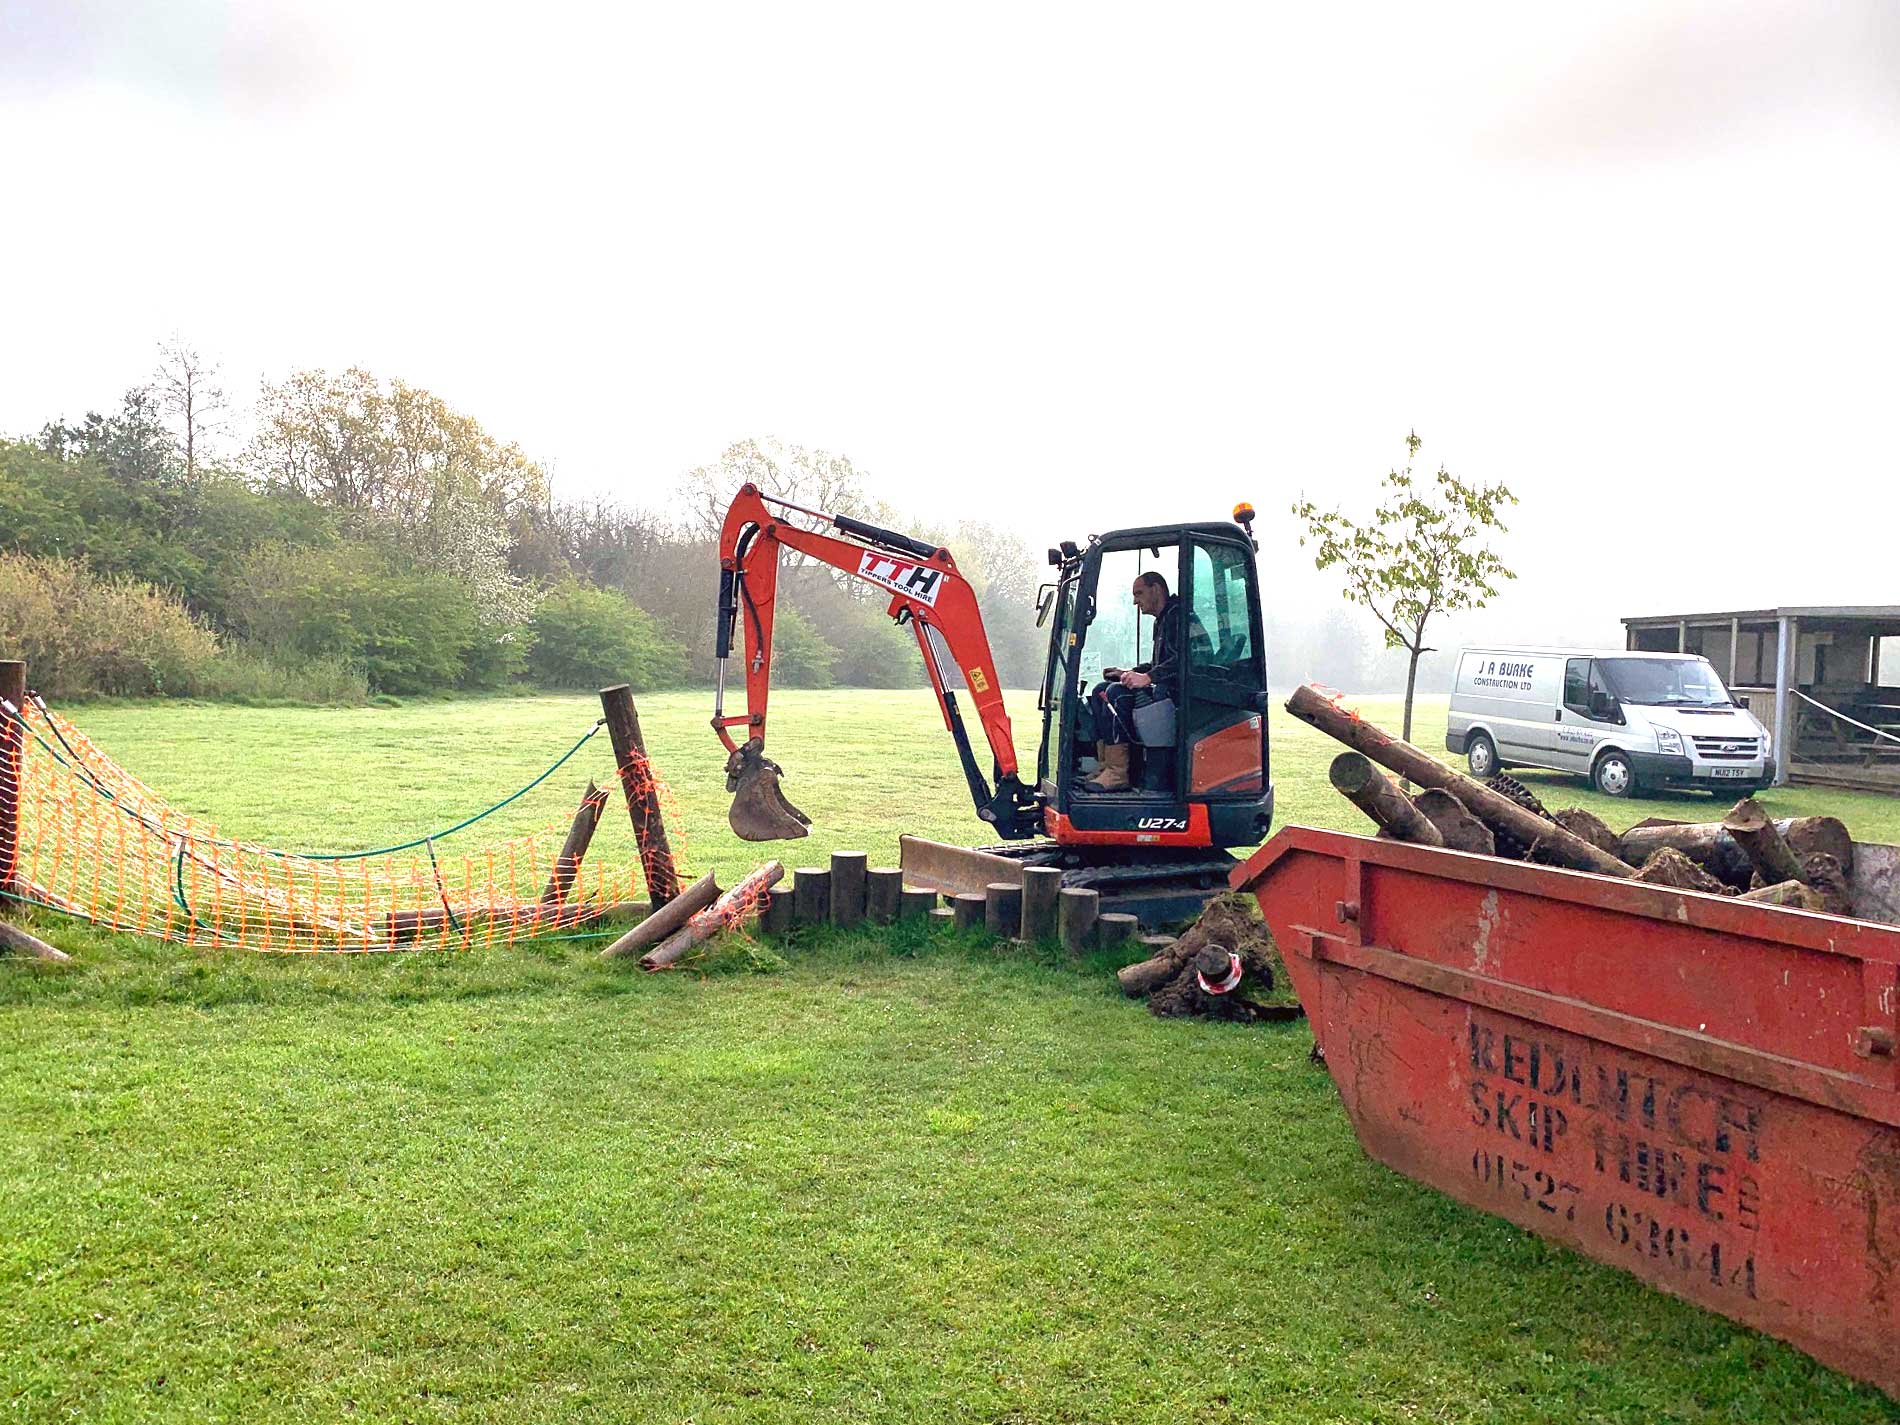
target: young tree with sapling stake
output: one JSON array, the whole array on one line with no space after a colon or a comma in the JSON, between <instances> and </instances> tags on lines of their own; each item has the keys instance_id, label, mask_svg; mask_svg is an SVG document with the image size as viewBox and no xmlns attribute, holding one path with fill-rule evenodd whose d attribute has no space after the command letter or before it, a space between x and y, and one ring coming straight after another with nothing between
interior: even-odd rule
<instances>
[{"instance_id":1,"label":"young tree with sapling stake","mask_svg":"<svg viewBox=\"0 0 1900 1425\"><path fill-rule=\"evenodd\" d=\"M1407 436L1408 462L1404 469L1389 471L1382 482L1382 499L1369 520L1360 524L1337 510L1324 511L1306 498L1295 503L1291 513L1304 524L1299 543L1316 545L1315 566L1321 571L1340 565L1345 579L1344 597L1369 609L1384 627L1386 645L1409 653L1401 737L1410 742L1418 663L1431 650L1424 642L1428 623L1435 614L1480 609L1497 594L1496 581L1516 577L1490 548L1478 542L1491 531L1506 532L1499 510L1517 500L1503 484L1470 485L1441 467L1429 481L1416 477L1411 465L1423 443L1414 431Z\"/></svg>"}]
</instances>

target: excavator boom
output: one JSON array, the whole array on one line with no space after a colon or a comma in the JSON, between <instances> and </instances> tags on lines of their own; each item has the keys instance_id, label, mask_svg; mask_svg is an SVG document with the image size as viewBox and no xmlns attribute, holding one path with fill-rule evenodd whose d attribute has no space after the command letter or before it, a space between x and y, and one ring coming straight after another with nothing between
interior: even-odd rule
<instances>
[{"instance_id":1,"label":"excavator boom","mask_svg":"<svg viewBox=\"0 0 1900 1425\"><path fill-rule=\"evenodd\" d=\"M1019 777L1013 736L976 595L948 551L851 517L830 514L774 499L748 483L735 496L722 526L716 635L717 687L712 725L728 751L728 789L735 794L728 822L743 840L778 840L806 835L810 821L784 797L779 765L765 756L779 558L786 548L820 561L891 594L887 613L916 638L933 692L955 745L978 815L1008 839L1033 835L1040 826L1040 805ZM746 713L726 714L727 669L737 627L744 653ZM968 692L992 756L993 774L986 778L973 752L959 704L959 686ZM794 516L825 522L835 534L797 524Z\"/></svg>"}]
</instances>

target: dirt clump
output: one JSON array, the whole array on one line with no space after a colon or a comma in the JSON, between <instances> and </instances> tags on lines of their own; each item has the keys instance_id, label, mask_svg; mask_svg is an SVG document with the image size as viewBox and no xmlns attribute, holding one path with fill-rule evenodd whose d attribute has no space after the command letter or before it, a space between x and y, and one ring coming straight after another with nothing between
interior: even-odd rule
<instances>
[{"instance_id":1,"label":"dirt clump","mask_svg":"<svg viewBox=\"0 0 1900 1425\"><path fill-rule=\"evenodd\" d=\"M1228 893L1210 901L1197 921L1174 942L1151 959L1120 973L1124 989L1136 995L1149 991L1149 1011L1160 1017L1196 1017L1232 1022L1255 1022L1292 1019L1299 1016L1298 1006L1262 1003L1258 997L1275 988L1272 939L1247 897Z\"/></svg>"}]
</instances>

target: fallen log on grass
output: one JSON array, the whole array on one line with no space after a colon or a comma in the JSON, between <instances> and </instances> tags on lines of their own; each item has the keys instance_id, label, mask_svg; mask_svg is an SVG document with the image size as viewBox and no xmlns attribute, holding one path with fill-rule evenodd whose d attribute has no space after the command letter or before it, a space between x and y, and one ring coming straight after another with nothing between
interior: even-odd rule
<instances>
[{"instance_id":1,"label":"fallen log on grass","mask_svg":"<svg viewBox=\"0 0 1900 1425\"><path fill-rule=\"evenodd\" d=\"M1349 751L1338 754L1329 767L1331 784L1394 840L1441 847L1445 842L1438 829L1405 794L1384 775L1362 752Z\"/></svg>"},{"instance_id":2,"label":"fallen log on grass","mask_svg":"<svg viewBox=\"0 0 1900 1425\"><path fill-rule=\"evenodd\" d=\"M646 901L632 902L608 902L597 906L559 905L480 906L389 911L382 919L370 922L367 929L371 939L385 941L403 941L443 933L458 935L488 930L492 926L498 930L530 933L574 927L643 914L649 909Z\"/></svg>"},{"instance_id":3,"label":"fallen log on grass","mask_svg":"<svg viewBox=\"0 0 1900 1425\"><path fill-rule=\"evenodd\" d=\"M783 865L775 859L759 867L708 907L691 916L684 925L639 961L643 970L654 971L670 967L691 950L725 930L736 927L748 914L755 913L767 891L783 877Z\"/></svg>"},{"instance_id":4,"label":"fallen log on grass","mask_svg":"<svg viewBox=\"0 0 1900 1425\"><path fill-rule=\"evenodd\" d=\"M1345 710L1310 685L1297 689L1286 705L1287 711L1406 779L1452 794L1493 832L1503 831L1528 846L1543 839L1548 853L1571 868L1624 878L1635 874L1630 865L1478 782L1453 771L1423 751L1382 731L1371 723Z\"/></svg>"},{"instance_id":5,"label":"fallen log on grass","mask_svg":"<svg viewBox=\"0 0 1900 1425\"><path fill-rule=\"evenodd\" d=\"M71 957L56 948L3 919L0 919L0 954L18 954L48 963L63 964L71 963Z\"/></svg>"},{"instance_id":6,"label":"fallen log on grass","mask_svg":"<svg viewBox=\"0 0 1900 1425\"><path fill-rule=\"evenodd\" d=\"M1131 998L1142 998L1158 990L1172 979L1205 941L1197 941L1185 949L1183 940L1177 940L1156 955L1124 967L1117 972L1117 980L1124 994Z\"/></svg>"},{"instance_id":7,"label":"fallen log on grass","mask_svg":"<svg viewBox=\"0 0 1900 1425\"><path fill-rule=\"evenodd\" d=\"M661 942L685 925L694 914L712 904L720 894L714 876L709 873L647 916L602 951L600 959L618 959L643 951Z\"/></svg>"}]
</instances>

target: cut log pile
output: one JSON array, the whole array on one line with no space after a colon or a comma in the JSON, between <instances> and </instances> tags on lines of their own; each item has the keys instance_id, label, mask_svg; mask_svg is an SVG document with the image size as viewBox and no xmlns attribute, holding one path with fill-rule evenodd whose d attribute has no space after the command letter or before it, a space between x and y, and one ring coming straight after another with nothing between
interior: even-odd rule
<instances>
[{"instance_id":1,"label":"cut log pile","mask_svg":"<svg viewBox=\"0 0 1900 1425\"><path fill-rule=\"evenodd\" d=\"M1853 840L1843 822L1829 816L1774 820L1751 796L1738 801L1719 822L1695 824L1646 823L1621 834L1581 808L1548 812L1525 787L1502 775L1483 782L1462 775L1307 686L1295 691L1286 710L1353 749L1334 759L1329 774L1334 787L1372 820L1386 839L1544 864L1779 906L1852 917ZM1408 796L1380 767L1421 786Z\"/></svg>"}]
</instances>

